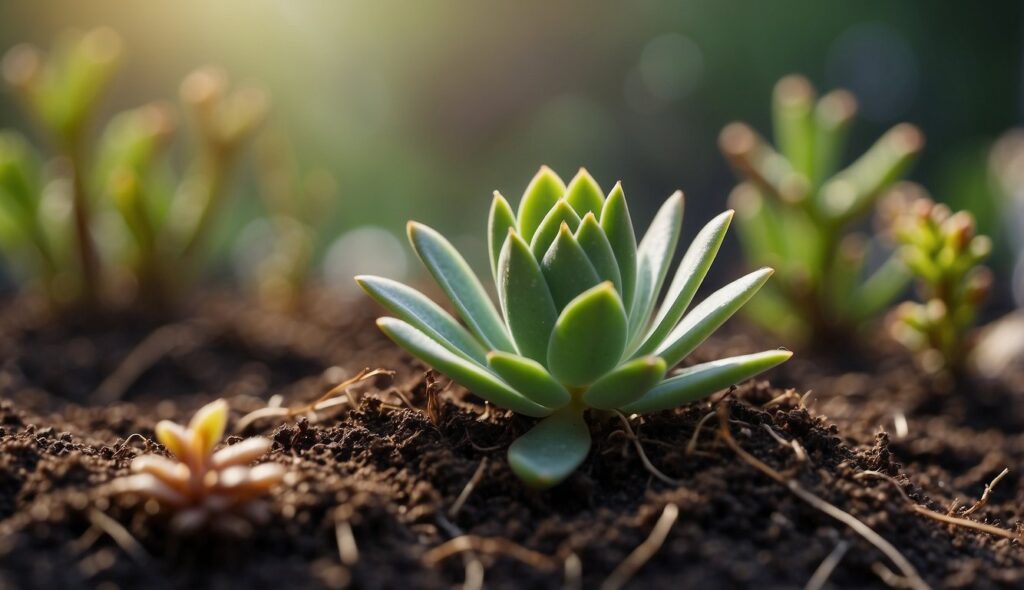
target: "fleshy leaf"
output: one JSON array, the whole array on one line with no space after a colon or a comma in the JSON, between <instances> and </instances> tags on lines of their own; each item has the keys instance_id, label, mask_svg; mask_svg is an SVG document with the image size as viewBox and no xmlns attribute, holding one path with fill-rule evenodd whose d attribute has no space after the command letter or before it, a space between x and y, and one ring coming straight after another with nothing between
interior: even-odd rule
<instances>
[{"instance_id":1,"label":"fleshy leaf","mask_svg":"<svg viewBox=\"0 0 1024 590\"><path fill-rule=\"evenodd\" d=\"M527 416L540 417L550 414L551 410L526 398L487 370L483 369L451 352L422 332L405 322L394 318L380 318L377 322L378 327L390 338L407 351L484 399L498 406Z\"/></svg>"},{"instance_id":2,"label":"fleshy leaf","mask_svg":"<svg viewBox=\"0 0 1024 590\"><path fill-rule=\"evenodd\" d=\"M184 427L168 420L162 420L156 424L154 431L157 440L172 453L175 457L184 462L188 461L191 453L188 433Z\"/></svg>"},{"instance_id":3,"label":"fleshy leaf","mask_svg":"<svg viewBox=\"0 0 1024 590\"><path fill-rule=\"evenodd\" d=\"M512 443L508 451L508 461L514 473L528 485L535 488L548 488L561 482L571 474L586 458L590 448L591 440L589 429L583 417L584 407L574 404L560 409L540 422L524 435Z\"/></svg>"},{"instance_id":4,"label":"fleshy leaf","mask_svg":"<svg viewBox=\"0 0 1024 590\"><path fill-rule=\"evenodd\" d=\"M523 239L529 242L545 217L558 200L564 195L566 188L561 178L547 166L542 166L533 178L524 193L518 212L518 226Z\"/></svg>"},{"instance_id":5,"label":"fleshy leaf","mask_svg":"<svg viewBox=\"0 0 1024 590\"><path fill-rule=\"evenodd\" d=\"M591 385L582 398L589 407L606 410L614 409L630 403L638 399L664 379L667 367L663 359L655 356L646 356L631 361L620 366Z\"/></svg>"},{"instance_id":6,"label":"fleshy leaf","mask_svg":"<svg viewBox=\"0 0 1024 590\"><path fill-rule=\"evenodd\" d=\"M495 190L488 220L489 253L492 273L492 277L496 277L498 270L498 260L509 230L516 228L516 220L514 212L508 202L499 192Z\"/></svg>"},{"instance_id":7,"label":"fleshy leaf","mask_svg":"<svg viewBox=\"0 0 1024 590\"><path fill-rule=\"evenodd\" d=\"M355 277L356 282L372 297L397 316L423 332L455 353L481 365L486 365L486 351L475 337L459 324L446 311L420 292L399 282L380 277L363 275Z\"/></svg>"},{"instance_id":8,"label":"fleshy leaf","mask_svg":"<svg viewBox=\"0 0 1024 590\"><path fill-rule=\"evenodd\" d=\"M621 291L622 299L625 309L631 310L637 278L637 245L634 231L621 183L616 183L605 202L600 217L600 224L613 250L619 269L622 282Z\"/></svg>"},{"instance_id":9,"label":"fleshy leaf","mask_svg":"<svg viewBox=\"0 0 1024 590\"><path fill-rule=\"evenodd\" d=\"M719 215L713 219L697 234L683 258L654 322L654 327L636 353L636 357L648 354L657 348L676 325L685 312L715 259L733 216L733 211L729 210Z\"/></svg>"},{"instance_id":10,"label":"fleshy leaf","mask_svg":"<svg viewBox=\"0 0 1024 590\"><path fill-rule=\"evenodd\" d=\"M625 312L617 293L610 282L605 282L579 295L563 310L557 321L550 340L547 367L554 377L567 386L581 386L589 384L614 368L620 359L624 349L627 329Z\"/></svg>"},{"instance_id":11,"label":"fleshy leaf","mask_svg":"<svg viewBox=\"0 0 1024 590\"><path fill-rule=\"evenodd\" d=\"M778 365L790 358L792 353L785 350L776 350L728 358L705 363L687 368L656 386L639 399L621 408L625 413L645 413L675 408L683 404L701 399L717 391L746 380Z\"/></svg>"},{"instance_id":12,"label":"fleshy leaf","mask_svg":"<svg viewBox=\"0 0 1024 590\"><path fill-rule=\"evenodd\" d=\"M221 398L202 407L196 412L188 425L188 429L192 436L193 449L200 457L204 457L211 453L213 448L222 438L225 430L228 416L228 403Z\"/></svg>"},{"instance_id":13,"label":"fleshy leaf","mask_svg":"<svg viewBox=\"0 0 1024 590\"><path fill-rule=\"evenodd\" d=\"M576 240L583 249L601 280L611 281L621 296L622 290L622 280L615 254L609 242L594 213L587 213L583 218L575 236Z\"/></svg>"},{"instance_id":14,"label":"fleshy leaf","mask_svg":"<svg viewBox=\"0 0 1024 590\"><path fill-rule=\"evenodd\" d=\"M560 200L551 209L538 228L530 242L530 246L534 256L539 260L543 257L557 237L563 223L569 226L570 230L575 231L581 222L580 218L565 200Z\"/></svg>"},{"instance_id":15,"label":"fleshy leaf","mask_svg":"<svg viewBox=\"0 0 1024 590\"><path fill-rule=\"evenodd\" d=\"M424 225L412 222L408 226L409 239L415 251L454 305L460 316L472 332L492 349L514 352L515 348L497 312L488 297L483 287L469 266L455 248L439 233Z\"/></svg>"},{"instance_id":16,"label":"fleshy leaf","mask_svg":"<svg viewBox=\"0 0 1024 590\"><path fill-rule=\"evenodd\" d=\"M546 362L548 345L558 314L549 289L538 262L533 256L526 242L515 231L510 231L499 259L497 286L507 324L520 354L541 362Z\"/></svg>"},{"instance_id":17,"label":"fleshy leaf","mask_svg":"<svg viewBox=\"0 0 1024 590\"><path fill-rule=\"evenodd\" d=\"M540 265L556 306L560 310L581 293L601 283L600 279L588 257L567 226L563 223L558 235L541 261Z\"/></svg>"},{"instance_id":18,"label":"fleshy leaf","mask_svg":"<svg viewBox=\"0 0 1024 590\"><path fill-rule=\"evenodd\" d=\"M487 359L489 368L523 395L540 404L550 408L559 408L567 404L570 400L570 394L564 387L553 378L541 364L531 359L507 353L497 352L490 352Z\"/></svg>"},{"instance_id":19,"label":"fleshy leaf","mask_svg":"<svg viewBox=\"0 0 1024 590\"><path fill-rule=\"evenodd\" d=\"M684 201L682 193L677 190L659 210L638 247L637 256L637 280L633 303L629 317L629 342L634 341L648 325L653 308L666 275L679 239L683 215Z\"/></svg>"},{"instance_id":20,"label":"fleshy leaf","mask_svg":"<svg viewBox=\"0 0 1024 590\"><path fill-rule=\"evenodd\" d=\"M742 277L720 289L696 306L667 337L664 343L657 349L656 354L666 360L670 367L682 360L746 303L764 284L774 271L769 268L763 268Z\"/></svg>"},{"instance_id":21,"label":"fleshy leaf","mask_svg":"<svg viewBox=\"0 0 1024 590\"><path fill-rule=\"evenodd\" d=\"M604 193L596 181L585 168L581 168L566 188L565 199L581 218L588 213L597 214L601 212L604 201Z\"/></svg>"}]
</instances>

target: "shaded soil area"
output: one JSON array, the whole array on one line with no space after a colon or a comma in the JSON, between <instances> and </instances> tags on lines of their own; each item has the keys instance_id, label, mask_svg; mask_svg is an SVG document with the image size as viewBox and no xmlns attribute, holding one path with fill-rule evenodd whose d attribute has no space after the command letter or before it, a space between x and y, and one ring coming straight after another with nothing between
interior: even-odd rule
<instances>
[{"instance_id":1,"label":"shaded soil area","mask_svg":"<svg viewBox=\"0 0 1024 590\"><path fill-rule=\"evenodd\" d=\"M460 387L433 387L424 367L391 345L372 325L377 309L313 296L302 313L270 313L232 296L208 296L182 320L163 322L123 315L55 323L25 302L8 302L0 310L0 588L397 588L442 588L479 583L489 588L589 588L624 581L625 587L802 588L818 573L829 588L886 588L903 583L901 565L824 510L821 501L837 508L885 538L927 584L937 588L1018 588L1024 586L1024 552L1018 542L925 517L914 505L956 515L979 498L987 482L1005 466L1012 470L971 519L1019 533L1024 445L1018 378L950 387L919 378L898 350L881 348L861 366L817 359L795 361L760 380L675 411L630 419L630 433L617 415L590 415L594 446L584 465L564 485L542 492L525 489L505 463L504 451L532 420L489 407ZM315 415L257 421L243 435L262 434L275 442L265 459L289 466L289 480L272 494L273 520L249 538L225 538L206 533L183 538L169 530L167 512L133 497L110 497L102 488L142 452L165 452L152 438L159 419L186 421L195 409L218 396L230 401L233 421L278 397L290 408L307 403L363 367L393 369L396 376L354 385L347 403ZM694 356L699 361L758 349L757 339L735 330L706 343ZM727 444L720 429L727 428L745 457ZM764 468L778 472L781 482L764 475ZM820 568L832 560L836 566L826 576Z\"/></svg>"}]
</instances>

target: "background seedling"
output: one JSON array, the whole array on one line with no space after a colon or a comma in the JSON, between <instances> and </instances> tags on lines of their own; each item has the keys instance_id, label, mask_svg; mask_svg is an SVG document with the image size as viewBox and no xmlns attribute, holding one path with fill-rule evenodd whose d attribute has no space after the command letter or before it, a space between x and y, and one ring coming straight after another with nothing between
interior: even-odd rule
<instances>
[{"instance_id":1,"label":"background seedling","mask_svg":"<svg viewBox=\"0 0 1024 590\"><path fill-rule=\"evenodd\" d=\"M844 341L857 324L878 314L903 291L908 280L897 258L891 258L874 269L867 268L868 252L875 246L864 235L849 232L851 226L871 212L879 196L905 173L923 146L923 135L912 125L900 124L885 133L868 151L840 170L847 133L857 109L854 97L844 90L835 90L816 100L814 88L801 76L787 76L776 85L773 103L774 148L744 123L731 123L720 134L720 148L742 180L729 199L737 214L739 235L746 257L753 266L770 265L778 270L778 279L750 303L750 316L764 327L782 334L791 342L833 343Z\"/></svg>"},{"instance_id":2,"label":"background seedling","mask_svg":"<svg viewBox=\"0 0 1024 590\"><path fill-rule=\"evenodd\" d=\"M733 282L687 311L720 246L733 215L731 211L716 216L695 237L682 260L659 307L657 303L680 235L684 200L678 191L663 204L643 239L637 245L623 189L618 183L607 195L583 168L568 185L546 166L530 181L516 213L502 195L495 193L488 222L491 271L498 294L500 314L464 259L444 237L425 225L409 223L410 244L450 300L466 327L417 290L384 278L363 275L356 280L371 295L398 317L378 319L378 326L399 345L494 405L543 420L509 447L508 458L513 471L531 486L546 487L560 483L586 458L591 442L585 415L587 408L640 413L671 409L758 374L788 359L792 353L779 349L690 366L667 378L668 370L681 361L744 304L767 280L773 271L765 267Z\"/></svg>"},{"instance_id":3,"label":"background seedling","mask_svg":"<svg viewBox=\"0 0 1024 590\"><path fill-rule=\"evenodd\" d=\"M890 220L892 237L899 247L897 253L916 280L920 302L905 302L896 308L890 318L890 328L894 337L916 353L923 368L931 372L949 370L957 373L963 369L969 350L968 332L973 327L978 310L991 289L992 273L980 263L988 257L992 249L991 241L985 236L976 235L974 218L966 211L953 212L945 205L937 204L919 187L905 183L897 188L884 202L884 215Z\"/></svg>"}]
</instances>

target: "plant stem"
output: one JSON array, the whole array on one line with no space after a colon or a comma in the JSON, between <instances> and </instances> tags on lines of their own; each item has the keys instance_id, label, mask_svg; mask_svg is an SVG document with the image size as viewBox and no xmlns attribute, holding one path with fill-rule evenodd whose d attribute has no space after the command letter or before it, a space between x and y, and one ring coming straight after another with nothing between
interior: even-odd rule
<instances>
[{"instance_id":1,"label":"plant stem","mask_svg":"<svg viewBox=\"0 0 1024 590\"><path fill-rule=\"evenodd\" d=\"M87 303L95 303L98 298L99 263L94 243L90 231L90 205L87 184L84 177L86 167L84 153L81 140L76 134L66 142L65 150L71 169L73 197L73 213L78 255L81 267L83 295Z\"/></svg>"}]
</instances>

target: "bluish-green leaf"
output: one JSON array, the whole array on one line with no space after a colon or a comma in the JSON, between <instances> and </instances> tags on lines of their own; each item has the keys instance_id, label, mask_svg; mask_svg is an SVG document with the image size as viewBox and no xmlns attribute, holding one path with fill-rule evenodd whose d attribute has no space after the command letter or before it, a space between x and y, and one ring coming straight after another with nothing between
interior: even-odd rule
<instances>
[{"instance_id":1,"label":"bluish-green leaf","mask_svg":"<svg viewBox=\"0 0 1024 590\"><path fill-rule=\"evenodd\" d=\"M516 228L516 219L512 209L508 202L499 192L495 190L488 220L488 243L492 274L496 279L498 270L498 261L509 230Z\"/></svg>"},{"instance_id":2,"label":"bluish-green leaf","mask_svg":"<svg viewBox=\"0 0 1024 590\"><path fill-rule=\"evenodd\" d=\"M569 403L571 397L568 391L549 374L543 365L531 359L507 353L497 352L490 352L487 357L488 367L523 395L535 402L550 408L559 408Z\"/></svg>"},{"instance_id":3,"label":"bluish-green leaf","mask_svg":"<svg viewBox=\"0 0 1024 590\"><path fill-rule=\"evenodd\" d=\"M581 293L601 283L600 278L592 264L566 224L563 224L555 240L541 261L540 265L556 306L560 310Z\"/></svg>"},{"instance_id":4,"label":"bluish-green leaf","mask_svg":"<svg viewBox=\"0 0 1024 590\"><path fill-rule=\"evenodd\" d=\"M696 306L667 337L662 345L656 350L656 354L666 360L670 367L682 360L746 303L760 288L766 282L773 272L771 268L763 268L742 277L720 289Z\"/></svg>"},{"instance_id":5,"label":"bluish-green leaf","mask_svg":"<svg viewBox=\"0 0 1024 590\"><path fill-rule=\"evenodd\" d=\"M607 410L619 408L638 399L663 380L667 367L663 359L655 356L648 356L633 360L620 366L591 385L583 397L584 402L590 407Z\"/></svg>"},{"instance_id":6,"label":"bluish-green leaf","mask_svg":"<svg viewBox=\"0 0 1024 590\"><path fill-rule=\"evenodd\" d=\"M518 212L518 225L520 233L527 242L531 241L536 230L555 203L564 195L566 188L561 178L547 166L542 166L533 178L524 193Z\"/></svg>"},{"instance_id":7,"label":"bluish-green leaf","mask_svg":"<svg viewBox=\"0 0 1024 590\"><path fill-rule=\"evenodd\" d=\"M451 351L484 366L486 362L486 351L476 339L439 306L417 290L396 281L376 276L361 275L354 278L360 287L383 306L400 318L439 342Z\"/></svg>"},{"instance_id":8,"label":"bluish-green leaf","mask_svg":"<svg viewBox=\"0 0 1024 590\"><path fill-rule=\"evenodd\" d=\"M615 254L607 237L593 213L588 213L583 217L574 237L583 249L601 280L611 281L621 296L622 292L622 280Z\"/></svg>"},{"instance_id":9,"label":"bluish-green leaf","mask_svg":"<svg viewBox=\"0 0 1024 590\"><path fill-rule=\"evenodd\" d=\"M778 365L790 358L793 353L783 350L777 350L723 359L702 364L687 368L656 386L639 399L621 408L625 413L645 413L675 408L683 404L701 399L715 392L746 380Z\"/></svg>"},{"instance_id":10,"label":"bluish-green leaf","mask_svg":"<svg viewBox=\"0 0 1024 590\"><path fill-rule=\"evenodd\" d=\"M662 205L638 247L637 260L637 280L633 303L629 317L629 341L633 342L647 328L657 298L671 262L679 238L683 216L684 203L683 194L677 191Z\"/></svg>"},{"instance_id":11,"label":"bluish-green leaf","mask_svg":"<svg viewBox=\"0 0 1024 590\"><path fill-rule=\"evenodd\" d=\"M546 362L548 345L558 314L547 284L540 267L525 241L515 231L510 231L500 256L497 286L507 324L520 355L542 362Z\"/></svg>"},{"instance_id":12,"label":"bluish-green leaf","mask_svg":"<svg viewBox=\"0 0 1024 590\"><path fill-rule=\"evenodd\" d=\"M566 189L565 198L581 218L588 213L600 214L604 201L604 193L596 181L585 168L581 168L577 174L570 182Z\"/></svg>"},{"instance_id":13,"label":"bluish-green leaf","mask_svg":"<svg viewBox=\"0 0 1024 590\"><path fill-rule=\"evenodd\" d=\"M567 386L583 386L595 381L616 366L624 350L626 335L626 316L619 296L610 282L605 282L585 292L572 301L562 312L557 321L550 340L547 367L553 376Z\"/></svg>"},{"instance_id":14,"label":"bluish-green leaf","mask_svg":"<svg viewBox=\"0 0 1024 590\"><path fill-rule=\"evenodd\" d=\"M654 321L654 327L644 341L634 356L642 356L653 352L677 324L687 309L711 266L718 252L733 216L733 211L729 210L712 219L697 235L684 255L662 305Z\"/></svg>"},{"instance_id":15,"label":"bluish-green leaf","mask_svg":"<svg viewBox=\"0 0 1024 590\"><path fill-rule=\"evenodd\" d=\"M569 226L570 230L575 231L578 227L581 220L569 204L564 200L560 200L551 209L538 228L530 242L531 250L534 256L540 261L556 238L563 223Z\"/></svg>"},{"instance_id":16,"label":"bluish-green leaf","mask_svg":"<svg viewBox=\"0 0 1024 590\"><path fill-rule=\"evenodd\" d=\"M415 251L454 305L459 315L473 333L491 348L511 352L516 350L498 314L479 281L469 266L453 246L439 233L425 225L410 222L408 226L409 239Z\"/></svg>"},{"instance_id":17,"label":"bluish-green leaf","mask_svg":"<svg viewBox=\"0 0 1024 590\"><path fill-rule=\"evenodd\" d=\"M390 338L404 349L480 397L502 408L533 417L542 417L550 414L551 410L525 397L487 370L453 353L436 341L404 321L394 318L379 318L377 322L378 327Z\"/></svg>"},{"instance_id":18,"label":"bluish-green leaf","mask_svg":"<svg viewBox=\"0 0 1024 590\"><path fill-rule=\"evenodd\" d=\"M557 411L540 422L524 435L512 443L508 451L508 462L514 473L528 485L535 488L549 488L563 481L584 462L589 452L591 441L589 429L584 419L582 406L570 405Z\"/></svg>"},{"instance_id":19,"label":"bluish-green leaf","mask_svg":"<svg viewBox=\"0 0 1024 590\"><path fill-rule=\"evenodd\" d=\"M633 227L621 183L616 183L605 202L600 217L600 224L613 250L619 269L622 283L620 292L625 309L631 310L637 278L637 246Z\"/></svg>"}]
</instances>

